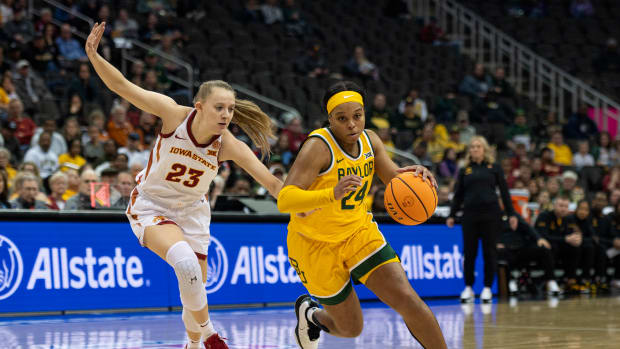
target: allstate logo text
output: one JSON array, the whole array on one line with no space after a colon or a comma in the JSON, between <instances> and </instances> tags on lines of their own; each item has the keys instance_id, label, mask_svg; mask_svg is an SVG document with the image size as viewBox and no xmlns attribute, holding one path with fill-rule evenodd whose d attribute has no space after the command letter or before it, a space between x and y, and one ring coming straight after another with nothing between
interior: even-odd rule
<instances>
[{"instance_id":1,"label":"allstate logo text","mask_svg":"<svg viewBox=\"0 0 620 349\"><path fill-rule=\"evenodd\" d=\"M0 234L0 300L10 297L17 289L20 285L23 273L23 261L20 253L16 245L10 240Z\"/></svg>"},{"instance_id":2,"label":"allstate logo text","mask_svg":"<svg viewBox=\"0 0 620 349\"><path fill-rule=\"evenodd\" d=\"M210 243L207 256L207 272L206 289L208 294L213 293L220 289L226 281L228 270L228 260L226 251L221 243L211 235L210 239Z\"/></svg>"}]
</instances>

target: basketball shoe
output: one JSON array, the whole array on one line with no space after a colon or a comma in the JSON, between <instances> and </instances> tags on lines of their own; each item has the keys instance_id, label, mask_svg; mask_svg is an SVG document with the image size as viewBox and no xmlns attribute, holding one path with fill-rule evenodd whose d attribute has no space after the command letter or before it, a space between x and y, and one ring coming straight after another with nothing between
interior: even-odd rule
<instances>
[{"instance_id":1,"label":"basketball shoe","mask_svg":"<svg viewBox=\"0 0 620 349\"><path fill-rule=\"evenodd\" d=\"M208 337L206 341L204 341L204 343L205 349L230 349L220 336L216 333Z\"/></svg>"},{"instance_id":2,"label":"basketball shoe","mask_svg":"<svg viewBox=\"0 0 620 349\"><path fill-rule=\"evenodd\" d=\"M556 296L560 295L561 291L556 281L554 280L549 280L547 283L547 293L548 295L558 297Z\"/></svg>"},{"instance_id":3,"label":"basketball shoe","mask_svg":"<svg viewBox=\"0 0 620 349\"><path fill-rule=\"evenodd\" d=\"M492 301L493 296L490 288L488 287L484 287L482 292L480 296L480 300L484 303L491 303Z\"/></svg>"},{"instance_id":4,"label":"basketball shoe","mask_svg":"<svg viewBox=\"0 0 620 349\"><path fill-rule=\"evenodd\" d=\"M321 329L316 325L307 319L306 315L308 310L314 307L318 308L319 304L311 299L310 295L303 295L297 298L295 306L295 310L297 318L297 325L295 329L295 338L300 348L305 349L316 349L318 346Z\"/></svg>"},{"instance_id":5,"label":"basketball shoe","mask_svg":"<svg viewBox=\"0 0 620 349\"><path fill-rule=\"evenodd\" d=\"M462 292L460 296L461 303L466 303L473 302L474 300L474 293L471 287L470 286L466 286L466 287Z\"/></svg>"}]
</instances>

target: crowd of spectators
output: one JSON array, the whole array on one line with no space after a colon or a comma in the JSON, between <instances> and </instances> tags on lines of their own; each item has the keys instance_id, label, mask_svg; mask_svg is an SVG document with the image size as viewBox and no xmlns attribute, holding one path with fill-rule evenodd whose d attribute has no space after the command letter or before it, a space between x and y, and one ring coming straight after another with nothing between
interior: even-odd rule
<instances>
[{"instance_id":1,"label":"crowd of spectators","mask_svg":"<svg viewBox=\"0 0 620 349\"><path fill-rule=\"evenodd\" d=\"M125 209L137 173L145 167L162 123L157 117L136 109L126 101L114 98L91 69L83 49L83 42L74 36L74 30L89 31L75 17L63 11L44 8L30 20L26 15L25 1L1 0L0 48L0 207L26 209ZM620 201L620 142L615 135L600 130L590 117L588 107L584 105L563 120L555 112L521 108L521 99L506 78L506 72L500 65L490 72L483 64L476 64L466 76L441 94L432 95L418 87L409 88L398 102L389 104L383 90L368 90L365 124L376 131L385 145L411 154L422 164L433 170L440 183L438 197L440 207L449 204L458 172L463 164L469 141L476 133L485 136L493 146L510 188L525 194L526 200L518 210L533 224L542 212L552 210L556 198L568 198L570 211L576 211L580 202L596 199L596 203L583 208L591 217L609 215L609 220L615 222ZM178 25L177 16L200 18L203 14L189 1L137 1L135 12L112 8L105 1L67 1L68 6L98 20L108 20L101 52L115 63L114 48L116 38L136 38L176 57L183 58L183 48L190 39ZM297 74L315 79L354 78L364 83L382 80L382 67L371 60L363 45L352 47L350 59L336 72L325 58L320 38L313 38L295 64ZM248 0L238 18L244 22L258 22L266 25L281 24L288 35L303 36L312 32L312 26L294 0L261 2ZM263 189L232 164L225 163L213 183L209 200L214 210L250 210L233 197L239 196L268 197ZM268 163L269 172L284 179L309 129L316 127L299 115L284 114ZM152 51L132 64L128 77L134 83L146 89L173 95L186 93L168 77L181 69L177 65L163 61ZM432 20L418 35L418 40L431 45L460 46ZM365 202L376 212L383 212L384 186L376 180ZM91 195L96 185L109 186L109 202L92 201ZM575 16L587 16L592 9L583 1L575 1L571 9ZM598 61L601 67L613 66L616 42L608 42L609 54ZM237 126L231 124L231 131L242 140L250 141ZM544 14L544 1L527 11ZM620 241L606 238L607 245L620 247ZM399 163L408 162L391 151L390 156ZM64 23L58 27L52 20Z\"/></svg>"}]
</instances>

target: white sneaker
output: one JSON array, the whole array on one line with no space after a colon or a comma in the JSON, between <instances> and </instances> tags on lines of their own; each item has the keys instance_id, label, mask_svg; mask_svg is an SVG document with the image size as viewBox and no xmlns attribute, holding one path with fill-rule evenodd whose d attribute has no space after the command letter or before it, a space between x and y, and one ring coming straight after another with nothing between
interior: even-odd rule
<instances>
[{"instance_id":1,"label":"white sneaker","mask_svg":"<svg viewBox=\"0 0 620 349\"><path fill-rule=\"evenodd\" d=\"M313 323L307 320L306 314L308 309L314 307L319 307L318 303L312 300L309 295L302 295L297 300L295 306L295 310L297 318L297 325L295 329L295 338L300 348L305 349L314 349L318 348L320 333L320 328Z\"/></svg>"},{"instance_id":2,"label":"white sneaker","mask_svg":"<svg viewBox=\"0 0 620 349\"><path fill-rule=\"evenodd\" d=\"M518 286L516 280L510 280L508 285L509 293L510 295L514 295L518 293Z\"/></svg>"},{"instance_id":3,"label":"white sneaker","mask_svg":"<svg viewBox=\"0 0 620 349\"><path fill-rule=\"evenodd\" d=\"M485 287L482 292L480 296L481 301L484 303L488 303L492 302L492 300L493 296L490 288L489 287Z\"/></svg>"},{"instance_id":4,"label":"white sneaker","mask_svg":"<svg viewBox=\"0 0 620 349\"><path fill-rule=\"evenodd\" d=\"M473 291L471 287L470 286L466 286L466 287L462 292L460 296L460 299L462 303L466 303L473 302L475 296Z\"/></svg>"},{"instance_id":5,"label":"white sneaker","mask_svg":"<svg viewBox=\"0 0 620 349\"><path fill-rule=\"evenodd\" d=\"M620 288L620 279L616 279L611 281L610 286L614 288Z\"/></svg>"},{"instance_id":6,"label":"white sneaker","mask_svg":"<svg viewBox=\"0 0 620 349\"><path fill-rule=\"evenodd\" d=\"M547 282L547 294L553 296L557 296L559 295L561 291L556 281L555 280L551 280Z\"/></svg>"}]
</instances>

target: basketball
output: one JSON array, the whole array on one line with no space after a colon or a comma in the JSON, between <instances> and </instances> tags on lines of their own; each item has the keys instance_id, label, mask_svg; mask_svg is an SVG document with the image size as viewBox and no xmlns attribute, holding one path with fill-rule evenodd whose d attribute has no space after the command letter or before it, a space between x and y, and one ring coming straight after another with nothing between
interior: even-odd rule
<instances>
[{"instance_id":1,"label":"basketball","mask_svg":"<svg viewBox=\"0 0 620 349\"><path fill-rule=\"evenodd\" d=\"M415 225L423 223L432 216L437 206L438 200L436 189L429 181L423 181L422 176L415 176L413 172L404 172L393 178L387 186L384 197L384 201L385 207L390 216L397 222L406 225Z\"/></svg>"}]
</instances>

